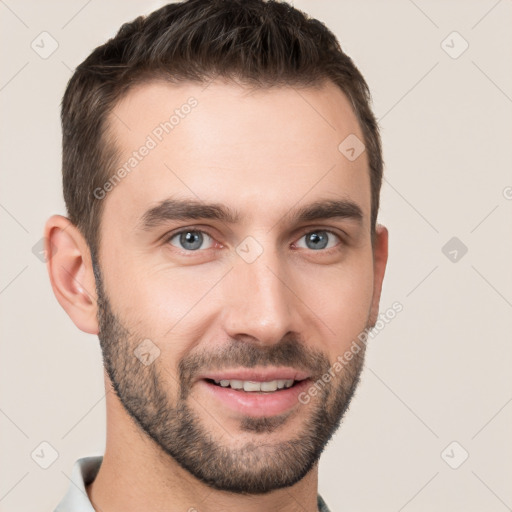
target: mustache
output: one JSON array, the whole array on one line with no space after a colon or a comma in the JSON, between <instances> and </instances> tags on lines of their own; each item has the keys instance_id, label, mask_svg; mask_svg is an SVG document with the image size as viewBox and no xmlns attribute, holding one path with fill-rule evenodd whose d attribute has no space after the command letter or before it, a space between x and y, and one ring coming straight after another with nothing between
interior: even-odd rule
<instances>
[{"instance_id":1,"label":"mustache","mask_svg":"<svg viewBox=\"0 0 512 512\"><path fill-rule=\"evenodd\" d=\"M289 366L306 372L314 376L320 376L328 370L331 364L326 354L308 347L297 337L286 337L278 343L264 346L238 339L231 339L225 347L209 350L204 350L188 355L181 360L178 367L180 381L184 387L188 388L198 374L207 371L214 371L242 367L250 368L272 366Z\"/></svg>"}]
</instances>

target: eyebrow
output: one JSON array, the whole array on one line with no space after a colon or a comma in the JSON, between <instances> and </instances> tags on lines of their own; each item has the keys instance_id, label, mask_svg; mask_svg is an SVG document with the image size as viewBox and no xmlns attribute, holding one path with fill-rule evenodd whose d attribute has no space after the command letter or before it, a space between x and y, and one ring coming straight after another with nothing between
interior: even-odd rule
<instances>
[{"instance_id":1,"label":"eyebrow","mask_svg":"<svg viewBox=\"0 0 512 512\"><path fill-rule=\"evenodd\" d=\"M169 221L178 220L216 220L224 223L233 224L239 223L242 217L239 212L219 203L206 203L192 199L174 199L170 198L164 200L144 213L140 219L141 230L149 231ZM338 200L327 199L317 201L288 212L283 218L288 222L302 223L310 221L328 219L351 219L361 223L363 218L363 213L361 207L353 201L344 199Z\"/></svg>"}]
</instances>

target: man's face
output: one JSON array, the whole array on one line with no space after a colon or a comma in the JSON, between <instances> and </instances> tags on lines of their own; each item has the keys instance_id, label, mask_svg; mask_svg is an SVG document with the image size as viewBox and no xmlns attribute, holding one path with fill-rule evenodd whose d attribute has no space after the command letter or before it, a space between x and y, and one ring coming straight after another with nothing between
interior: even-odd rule
<instances>
[{"instance_id":1,"label":"man's face","mask_svg":"<svg viewBox=\"0 0 512 512\"><path fill-rule=\"evenodd\" d=\"M172 85L154 81L134 88L115 108L110 124L119 152L119 168L133 159L105 197L97 275L100 338L106 370L120 401L138 426L166 453L197 478L216 489L255 494L293 485L310 471L339 424L356 387L364 358L364 347L340 369L331 369L369 324L374 288L374 274L370 227L370 182L366 152L353 161L337 149L349 134L364 139L346 97L332 84L320 89L279 88L255 91L225 83ZM332 206L336 202L338 216L319 216L318 208L299 218L314 203ZM167 202L172 200L219 207L205 209L194 217L185 207ZM170 125L161 127L178 110ZM231 215L219 218L221 208ZM307 392L316 381L316 393Z\"/></svg>"}]
</instances>

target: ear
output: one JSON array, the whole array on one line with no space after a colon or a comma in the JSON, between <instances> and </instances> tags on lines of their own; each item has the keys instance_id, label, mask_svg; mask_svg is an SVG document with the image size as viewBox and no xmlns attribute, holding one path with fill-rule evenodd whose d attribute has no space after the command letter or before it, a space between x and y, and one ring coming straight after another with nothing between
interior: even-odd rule
<instances>
[{"instance_id":1,"label":"ear","mask_svg":"<svg viewBox=\"0 0 512 512\"><path fill-rule=\"evenodd\" d=\"M46 223L44 232L47 267L53 291L59 303L77 327L86 333L97 334L99 330L96 316L97 312L97 303L96 288L89 247L78 228L66 217L54 214Z\"/></svg>"},{"instance_id":2,"label":"ear","mask_svg":"<svg viewBox=\"0 0 512 512\"><path fill-rule=\"evenodd\" d=\"M372 327L376 324L378 317L381 292L382 288L382 284L385 272L388 256L388 232L387 228L381 225L377 225L376 230L373 252L374 281L372 302L370 314L370 327Z\"/></svg>"}]
</instances>

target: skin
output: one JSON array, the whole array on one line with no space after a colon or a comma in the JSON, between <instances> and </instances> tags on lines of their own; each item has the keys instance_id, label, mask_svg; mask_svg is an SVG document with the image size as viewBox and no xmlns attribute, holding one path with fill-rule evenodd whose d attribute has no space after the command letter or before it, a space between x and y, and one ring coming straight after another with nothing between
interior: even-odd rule
<instances>
[{"instance_id":1,"label":"skin","mask_svg":"<svg viewBox=\"0 0 512 512\"><path fill-rule=\"evenodd\" d=\"M322 376L366 328L376 324L388 250L388 230L379 224L373 246L370 228L371 197L367 152L351 162L337 148L350 133L363 140L361 129L345 95L330 82L320 88L253 90L230 82L216 81L207 86L190 83L175 85L156 81L135 86L116 106L110 120L110 133L116 137L121 166L163 120L193 96L199 103L105 198L96 280L90 250L79 230L64 216L52 216L46 224L49 275L56 298L79 329L99 336L106 366L107 443L103 462L95 481L86 490L96 510L121 511L153 510L243 511L317 511L318 457L338 426L356 388L364 357L364 350L344 366L327 385L306 404L298 403L283 415L255 419L230 410L207 395L196 380L201 372L222 368L285 366L308 369L314 381ZM242 214L239 222L232 224L211 219L167 221L149 230L141 230L141 218L146 211L169 197L220 203ZM297 224L289 221L291 211L316 200L347 199L360 207L363 219L325 219ZM147 338L161 351L150 365L143 365L133 354L138 345ZM249 235L258 241L263 252L250 264L235 251ZM172 234L184 228L203 232L201 249L191 250ZM311 231L329 238L329 247L319 250L305 242Z\"/></svg>"}]
</instances>

